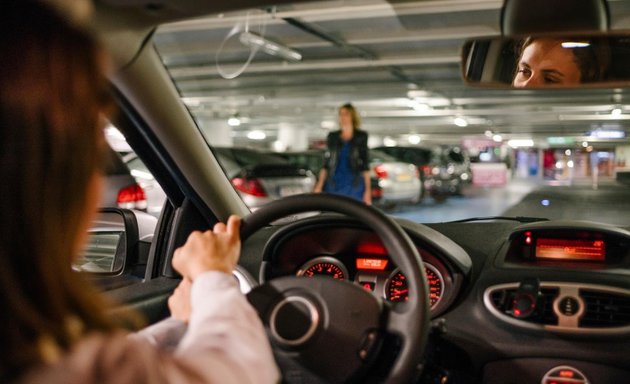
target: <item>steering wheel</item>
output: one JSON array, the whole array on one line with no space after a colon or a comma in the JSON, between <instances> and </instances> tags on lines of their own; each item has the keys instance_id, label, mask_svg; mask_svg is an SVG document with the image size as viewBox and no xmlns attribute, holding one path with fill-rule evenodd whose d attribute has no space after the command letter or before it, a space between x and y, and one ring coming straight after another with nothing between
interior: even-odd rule
<instances>
[{"instance_id":1,"label":"steering wheel","mask_svg":"<svg viewBox=\"0 0 630 384\"><path fill-rule=\"evenodd\" d=\"M427 337L429 320L428 289L421 258L415 246L399 225L380 211L353 199L337 195L317 194L291 196L268 204L243 219L241 227L242 240L276 220L291 215L314 211L329 211L343 214L365 224L379 236L391 258L407 278L409 290L408 301L390 305L356 284L325 277L284 277L271 280L249 292L247 298L257 311L268 332L277 362L283 373L283 382L324 382L331 383L359 381L373 364L385 334L393 334L400 340L398 353L384 380L389 383L408 383L415 374L422 358Z\"/></svg>"}]
</instances>

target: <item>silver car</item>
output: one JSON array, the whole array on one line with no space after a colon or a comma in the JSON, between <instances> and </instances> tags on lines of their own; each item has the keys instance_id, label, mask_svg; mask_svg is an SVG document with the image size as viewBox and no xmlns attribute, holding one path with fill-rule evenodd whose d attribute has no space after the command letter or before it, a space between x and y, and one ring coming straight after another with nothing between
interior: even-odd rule
<instances>
[{"instance_id":1,"label":"silver car","mask_svg":"<svg viewBox=\"0 0 630 384\"><path fill-rule=\"evenodd\" d=\"M271 201L284 197L297 194L312 192L315 184L316 177L311 171L292 164L278 156L248 148L228 147L215 147L213 150L230 181L245 203L251 209L256 209Z\"/></svg>"},{"instance_id":2,"label":"silver car","mask_svg":"<svg viewBox=\"0 0 630 384\"><path fill-rule=\"evenodd\" d=\"M370 168L372 183L373 203L387 207L392 207L399 203L417 203L421 195L421 185L417 167L412 164L401 162L379 150L369 149Z\"/></svg>"}]
</instances>

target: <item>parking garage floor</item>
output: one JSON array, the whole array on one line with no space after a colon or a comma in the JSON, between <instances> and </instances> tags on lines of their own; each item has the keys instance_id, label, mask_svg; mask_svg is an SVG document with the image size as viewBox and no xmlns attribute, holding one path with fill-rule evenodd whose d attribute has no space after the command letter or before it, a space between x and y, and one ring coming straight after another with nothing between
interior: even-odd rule
<instances>
[{"instance_id":1,"label":"parking garage floor","mask_svg":"<svg viewBox=\"0 0 630 384\"><path fill-rule=\"evenodd\" d=\"M538 179L512 179L505 186L489 187L470 186L463 196L452 196L441 204L429 198L418 204L398 207L389 213L394 216L421 223L436 223L476 217L501 216L529 216L553 218L571 218L583 220L591 220L628 225L630 218L623 217L620 213L625 211L617 206L613 206L612 202L628 201L630 206L630 187L617 183L611 179L600 179L595 186L592 179L574 180L570 183L551 182ZM572 217L554 217L560 213ZM567 209L567 205L573 205L575 209ZM570 188L571 193L567 193Z\"/></svg>"}]
</instances>

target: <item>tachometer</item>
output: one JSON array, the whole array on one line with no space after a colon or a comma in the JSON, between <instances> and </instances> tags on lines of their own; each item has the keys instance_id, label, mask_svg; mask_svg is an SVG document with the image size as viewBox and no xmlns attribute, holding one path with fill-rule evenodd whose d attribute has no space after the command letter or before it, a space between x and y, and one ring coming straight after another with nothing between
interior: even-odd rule
<instances>
[{"instance_id":1,"label":"tachometer","mask_svg":"<svg viewBox=\"0 0 630 384\"><path fill-rule=\"evenodd\" d=\"M346 268L339 260L332 257L325 256L323 257L318 257L309 261L299 268L296 276L304 276L308 277L321 276L328 276L337 279L346 280L349 276Z\"/></svg>"},{"instance_id":2,"label":"tachometer","mask_svg":"<svg viewBox=\"0 0 630 384\"><path fill-rule=\"evenodd\" d=\"M391 275L386 285L385 292L385 296L388 301L399 302L408 300L408 285L406 276L397 269ZM430 307L434 308L442 298L444 285L442 276L438 270L432 265L425 262L425 271L429 288Z\"/></svg>"}]
</instances>

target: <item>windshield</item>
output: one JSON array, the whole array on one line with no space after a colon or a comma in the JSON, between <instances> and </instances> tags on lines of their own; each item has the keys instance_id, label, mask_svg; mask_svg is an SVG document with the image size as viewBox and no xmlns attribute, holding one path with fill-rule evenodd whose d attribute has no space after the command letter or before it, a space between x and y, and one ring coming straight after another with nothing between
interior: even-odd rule
<instances>
[{"instance_id":1,"label":"windshield","mask_svg":"<svg viewBox=\"0 0 630 384\"><path fill-rule=\"evenodd\" d=\"M628 91L624 89L518 90L492 90L467 87L461 79L460 50L467 38L499 35L500 3L440 2L390 2L381 0L311 2L220 14L160 27L152 41L189 111L241 197L252 210L277 198L316 190L330 135L350 122L367 135L367 146L372 150L366 164L350 150L344 154L340 147L331 152L350 159L348 175L363 167L368 169L372 204L390 214L425 223L493 216L524 216L541 218L591 220L626 226L630 200L625 198L630 184L630 146L626 137ZM610 2L613 27L621 25L613 18L630 12L629 2ZM343 111L348 102L356 110L357 122ZM339 175L335 167L326 176Z\"/></svg>"}]
</instances>

